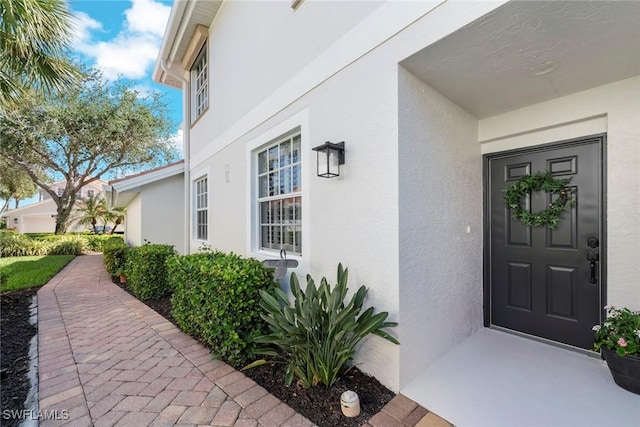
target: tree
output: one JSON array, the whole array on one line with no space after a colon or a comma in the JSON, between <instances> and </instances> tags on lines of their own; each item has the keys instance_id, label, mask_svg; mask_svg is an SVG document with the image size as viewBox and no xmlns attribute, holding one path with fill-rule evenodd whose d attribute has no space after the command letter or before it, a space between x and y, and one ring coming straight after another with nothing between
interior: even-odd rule
<instances>
[{"instance_id":1,"label":"tree","mask_svg":"<svg viewBox=\"0 0 640 427\"><path fill-rule=\"evenodd\" d=\"M126 207L115 207L108 211L107 218L106 216L107 221L113 222L114 226L111 230L109 234L113 235L116 229L124 220L126 216Z\"/></svg>"},{"instance_id":2,"label":"tree","mask_svg":"<svg viewBox=\"0 0 640 427\"><path fill-rule=\"evenodd\" d=\"M98 220L102 220L106 225L109 213L105 199L99 195L95 195L93 196L88 196L85 198L81 198L76 204L74 212L74 217L72 221L84 225L91 226L94 233L98 233L96 227Z\"/></svg>"},{"instance_id":3,"label":"tree","mask_svg":"<svg viewBox=\"0 0 640 427\"><path fill-rule=\"evenodd\" d=\"M173 160L176 154L170 142L172 126L164 100L160 94L154 93L144 96L131 89L131 83L120 80L107 83L97 71L86 73L80 85L72 86L47 97L35 91L21 98L20 102L0 116L0 156L12 161L26 172L34 182L50 195L57 207L56 234L62 234L66 231L69 218L81 188L115 169L136 170L143 166L156 166ZM40 172L57 179L62 178L67 182L60 195L41 178Z\"/></svg>"},{"instance_id":4,"label":"tree","mask_svg":"<svg viewBox=\"0 0 640 427\"><path fill-rule=\"evenodd\" d=\"M66 1L62 0L0 0L0 111L19 100L27 88L39 87L45 91L62 88L77 81L80 72L66 58L66 49L72 38L71 14Z\"/></svg>"},{"instance_id":5,"label":"tree","mask_svg":"<svg viewBox=\"0 0 640 427\"><path fill-rule=\"evenodd\" d=\"M11 198L15 200L17 209L20 200L30 197L36 194L37 190L36 186L27 173L21 168L1 157L0 158L0 198L5 200L4 204L0 210L0 214L5 212L8 209Z\"/></svg>"}]
</instances>

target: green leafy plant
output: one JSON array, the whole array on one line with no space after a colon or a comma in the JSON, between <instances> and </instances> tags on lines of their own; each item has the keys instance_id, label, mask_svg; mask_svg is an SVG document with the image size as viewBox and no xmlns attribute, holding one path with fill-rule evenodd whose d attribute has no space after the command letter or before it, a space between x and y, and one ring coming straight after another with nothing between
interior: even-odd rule
<instances>
[{"instance_id":1,"label":"green leafy plant","mask_svg":"<svg viewBox=\"0 0 640 427\"><path fill-rule=\"evenodd\" d=\"M98 252L102 252L104 243L110 239L114 238L119 240L123 241L122 237L118 236L113 236L102 234L103 235L97 234L82 234L82 236L87 242L87 249L91 251Z\"/></svg>"},{"instance_id":2,"label":"green leafy plant","mask_svg":"<svg viewBox=\"0 0 640 427\"><path fill-rule=\"evenodd\" d=\"M294 300L292 304L282 289L276 288L272 292L260 291L261 307L266 311L261 316L268 324L271 333L257 338L256 342L276 347L281 353L268 348L261 349L262 354L273 356L283 356L287 365L285 381L289 386L295 377L302 386L307 388L319 384L332 386L353 358L358 344L369 334L375 334L397 345L399 341L383 329L396 326L396 322L386 322L387 312L374 313L373 306L363 311L363 304L368 292L366 286L361 286L346 304L348 271L338 264L337 283L332 289L324 276L317 288L311 276L307 275L306 291L302 291L295 273L291 274L290 285ZM254 366L266 362L262 360L248 366Z\"/></svg>"},{"instance_id":3,"label":"green leafy plant","mask_svg":"<svg viewBox=\"0 0 640 427\"><path fill-rule=\"evenodd\" d=\"M73 235L62 235L56 240L49 242L48 255L80 255L87 250L87 240L81 236Z\"/></svg>"},{"instance_id":4,"label":"green leafy plant","mask_svg":"<svg viewBox=\"0 0 640 427\"><path fill-rule=\"evenodd\" d=\"M273 279L272 272L255 259L246 259L232 253L229 254L217 251L206 252L170 258L167 262L169 278L175 287L172 297L172 315L182 330L210 346L215 356L235 366L241 366L255 357L256 344L253 337L266 333L266 323L260 318L259 291L277 286Z\"/></svg>"},{"instance_id":5,"label":"green leafy plant","mask_svg":"<svg viewBox=\"0 0 640 427\"><path fill-rule=\"evenodd\" d=\"M503 191L504 197L505 207L511 209L512 218L521 222L525 225L531 227L538 227L548 225L552 230L556 228L560 217L562 213L568 210L567 204L574 206L576 201L571 198L573 190L567 187L571 179L556 179L548 172L542 173L538 172L533 175L524 175L519 180ZM553 202L549 204L546 210L539 212L531 212L524 210L521 203L521 199L534 191L543 191L559 195Z\"/></svg>"},{"instance_id":6,"label":"green leafy plant","mask_svg":"<svg viewBox=\"0 0 640 427\"><path fill-rule=\"evenodd\" d=\"M127 255L129 248L123 240L119 237L110 237L104 241L102 247L104 264L107 270L111 276L117 276L124 274L126 263Z\"/></svg>"},{"instance_id":7,"label":"green leafy plant","mask_svg":"<svg viewBox=\"0 0 640 427\"><path fill-rule=\"evenodd\" d=\"M626 308L618 309L614 307L606 306L608 315L602 325L595 325L593 329L595 333L595 339L594 350L599 351L603 347L610 350L614 350L620 356L624 356L628 355L633 356L640 357L640 312L634 312Z\"/></svg>"},{"instance_id":8,"label":"green leafy plant","mask_svg":"<svg viewBox=\"0 0 640 427\"><path fill-rule=\"evenodd\" d=\"M50 246L48 242L33 240L22 234L10 232L2 232L0 235L0 256L3 257L26 256L34 256L45 255L48 253Z\"/></svg>"},{"instance_id":9,"label":"green leafy plant","mask_svg":"<svg viewBox=\"0 0 640 427\"><path fill-rule=\"evenodd\" d=\"M126 260L124 272L127 277L127 284L135 296L141 300L154 299L160 298L167 294L171 293L172 289L171 283L167 277L167 271L166 260L177 254L171 245L149 244L129 249L126 253Z\"/></svg>"}]
</instances>

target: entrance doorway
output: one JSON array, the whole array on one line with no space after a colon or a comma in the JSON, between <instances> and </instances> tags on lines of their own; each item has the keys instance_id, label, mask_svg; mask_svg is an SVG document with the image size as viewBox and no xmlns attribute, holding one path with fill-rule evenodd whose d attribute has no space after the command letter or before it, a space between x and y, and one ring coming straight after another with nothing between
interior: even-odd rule
<instances>
[{"instance_id":1,"label":"entrance doorway","mask_svg":"<svg viewBox=\"0 0 640 427\"><path fill-rule=\"evenodd\" d=\"M605 240L603 223L604 189L603 159L605 134L541 146L485 155L485 290L485 326L496 326L584 349L590 349L593 344L593 326L599 324L603 314L605 283ZM547 171L556 179L570 179L568 186L574 190L573 197L575 204L562 214L555 230L546 227L529 227L511 218L511 210L504 206L504 190L524 175ZM534 212L544 211L554 199L546 192L534 192L521 201L523 207Z\"/></svg>"}]
</instances>

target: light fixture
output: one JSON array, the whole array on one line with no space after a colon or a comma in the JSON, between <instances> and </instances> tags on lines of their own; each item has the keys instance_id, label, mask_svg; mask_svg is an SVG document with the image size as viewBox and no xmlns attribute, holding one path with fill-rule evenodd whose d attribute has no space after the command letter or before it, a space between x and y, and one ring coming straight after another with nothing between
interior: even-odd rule
<instances>
[{"instance_id":1,"label":"light fixture","mask_svg":"<svg viewBox=\"0 0 640 427\"><path fill-rule=\"evenodd\" d=\"M312 150L317 152L317 176L327 178L338 177L340 174L340 165L345 163L345 142L333 143L328 141L323 144L312 149Z\"/></svg>"}]
</instances>

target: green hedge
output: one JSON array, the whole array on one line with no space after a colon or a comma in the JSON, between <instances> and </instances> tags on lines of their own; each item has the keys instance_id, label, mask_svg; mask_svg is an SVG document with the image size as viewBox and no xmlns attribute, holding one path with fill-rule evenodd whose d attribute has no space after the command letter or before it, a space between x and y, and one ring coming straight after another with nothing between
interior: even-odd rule
<instances>
[{"instance_id":1,"label":"green hedge","mask_svg":"<svg viewBox=\"0 0 640 427\"><path fill-rule=\"evenodd\" d=\"M129 248L123 240L122 238L113 236L103 241L102 245L103 259L107 270L111 276L118 276L125 273L126 258Z\"/></svg>"},{"instance_id":2,"label":"green hedge","mask_svg":"<svg viewBox=\"0 0 640 427\"><path fill-rule=\"evenodd\" d=\"M82 236L76 235L61 235L54 238L48 237L53 235L49 235L45 238L33 238L29 236L12 232L2 232L0 235L0 256L4 257L17 256L63 255L80 255L88 249L87 241Z\"/></svg>"},{"instance_id":3,"label":"green hedge","mask_svg":"<svg viewBox=\"0 0 640 427\"><path fill-rule=\"evenodd\" d=\"M142 300L157 299L171 292L170 281L167 280L167 271L166 260L177 254L171 245L149 244L129 249L126 255L125 273L127 277L127 284L135 296Z\"/></svg>"},{"instance_id":4,"label":"green hedge","mask_svg":"<svg viewBox=\"0 0 640 427\"><path fill-rule=\"evenodd\" d=\"M208 252L170 258L167 262L170 283L174 284L174 293L172 297L172 314L182 330L209 345L216 356L237 367L242 366L254 357L256 346L253 339L267 331L266 323L260 318L259 291L272 289L277 286L273 279L273 272L254 259L244 259L237 255L218 252Z\"/></svg>"},{"instance_id":5,"label":"green hedge","mask_svg":"<svg viewBox=\"0 0 640 427\"><path fill-rule=\"evenodd\" d=\"M63 235L57 240L49 242L49 248L48 255L80 255L88 250L87 241L82 236L74 235Z\"/></svg>"},{"instance_id":6,"label":"green hedge","mask_svg":"<svg viewBox=\"0 0 640 427\"><path fill-rule=\"evenodd\" d=\"M37 241L32 240L22 234L11 232L2 232L0 235L0 256L4 257L23 256L31 256L46 255L48 251L49 245L47 242Z\"/></svg>"}]
</instances>

